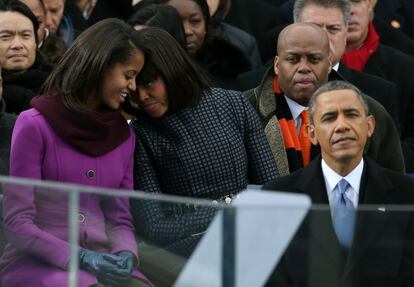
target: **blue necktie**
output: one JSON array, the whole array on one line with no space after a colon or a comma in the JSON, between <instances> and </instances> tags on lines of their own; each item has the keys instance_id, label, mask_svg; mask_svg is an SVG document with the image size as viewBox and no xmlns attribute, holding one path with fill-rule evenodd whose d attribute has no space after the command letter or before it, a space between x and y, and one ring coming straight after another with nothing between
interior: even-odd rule
<instances>
[{"instance_id":1,"label":"blue necktie","mask_svg":"<svg viewBox=\"0 0 414 287\"><path fill-rule=\"evenodd\" d=\"M351 248L354 234L354 229L355 223L356 213L355 209L351 200L347 197L345 192L349 186L349 183L345 179L341 179L337 185L335 201L333 213L334 228L339 242L343 247L349 250Z\"/></svg>"}]
</instances>

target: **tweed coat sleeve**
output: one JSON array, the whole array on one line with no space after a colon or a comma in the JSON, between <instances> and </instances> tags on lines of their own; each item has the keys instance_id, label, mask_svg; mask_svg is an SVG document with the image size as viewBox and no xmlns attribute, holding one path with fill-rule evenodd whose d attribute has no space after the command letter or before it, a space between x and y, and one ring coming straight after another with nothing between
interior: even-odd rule
<instances>
[{"instance_id":1,"label":"tweed coat sleeve","mask_svg":"<svg viewBox=\"0 0 414 287\"><path fill-rule=\"evenodd\" d=\"M243 114L244 121L242 126L244 127L245 145L248 162L248 169L249 183L254 184L264 184L274 179L279 176L279 173L268 142L264 133L261 122L257 113L245 97L242 94L240 97L244 111L244 116Z\"/></svg>"},{"instance_id":2,"label":"tweed coat sleeve","mask_svg":"<svg viewBox=\"0 0 414 287\"><path fill-rule=\"evenodd\" d=\"M139 199L135 199L131 201L131 209L135 225L138 235L146 239L163 246L205 231L213 218L215 213L215 209L205 207L189 212L172 215L165 211L174 205L170 203L163 203L159 201L154 201ZM163 176L157 173L156 166L137 133L135 156L134 181L136 189L151 193L158 194L162 193L159 176Z\"/></svg>"},{"instance_id":3,"label":"tweed coat sleeve","mask_svg":"<svg viewBox=\"0 0 414 287\"><path fill-rule=\"evenodd\" d=\"M4 190L3 208L5 228L8 239L17 249L30 254L52 265L65 269L69 258L69 243L39 228L34 222L36 212L34 191L32 187L28 186L7 185ZM12 176L36 179L41 179L41 169L44 151L44 143L39 126L35 122L31 115L24 112L20 114L16 122L12 137L12 141L10 161L10 175Z\"/></svg>"},{"instance_id":4,"label":"tweed coat sleeve","mask_svg":"<svg viewBox=\"0 0 414 287\"><path fill-rule=\"evenodd\" d=\"M132 222L132 218L130 210L129 199L126 197L109 197L104 202L104 212L106 220L106 227L108 236L111 243L111 253L117 253L121 251L129 251L137 256L137 245L135 239L134 228ZM135 135L131 127L131 135L128 141L130 142L129 157L129 163L121 184L119 189L130 190L132 193L133 185L133 154L135 147Z\"/></svg>"}]
</instances>

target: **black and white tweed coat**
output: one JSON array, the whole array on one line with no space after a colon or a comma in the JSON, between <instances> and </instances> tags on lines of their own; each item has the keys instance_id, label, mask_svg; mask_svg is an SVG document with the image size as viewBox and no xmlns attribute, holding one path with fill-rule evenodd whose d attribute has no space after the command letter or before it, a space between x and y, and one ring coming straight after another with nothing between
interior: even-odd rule
<instances>
[{"instance_id":1,"label":"black and white tweed coat","mask_svg":"<svg viewBox=\"0 0 414 287\"><path fill-rule=\"evenodd\" d=\"M173 114L168 114L158 119L142 116L132 122L136 135L135 166L134 173L135 189L149 192L202 198L217 199L229 194L235 194L245 188L247 184L263 184L278 176L278 171L260 121L255 111L243 96L238 92L214 88L211 93L205 95L195 108L188 108ZM152 202L132 201L131 207L138 234L148 240L164 246L206 230L214 214L214 209L193 209L173 214L160 204Z\"/></svg>"}]
</instances>

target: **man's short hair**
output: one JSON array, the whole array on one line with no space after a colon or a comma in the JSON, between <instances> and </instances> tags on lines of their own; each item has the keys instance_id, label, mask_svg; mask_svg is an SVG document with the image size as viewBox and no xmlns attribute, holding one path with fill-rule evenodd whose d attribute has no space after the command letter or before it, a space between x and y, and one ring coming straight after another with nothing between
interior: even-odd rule
<instances>
[{"instance_id":1,"label":"man's short hair","mask_svg":"<svg viewBox=\"0 0 414 287\"><path fill-rule=\"evenodd\" d=\"M331 81L326 83L317 89L312 96L309 102L309 119L310 123L313 123L313 116L315 112L316 101L318 96L324 93L332 91L343 90L351 90L355 92L359 101L360 101L363 107L366 114L367 115L369 115L369 110L368 105L366 99L367 95L363 94L360 89L357 88L357 87L350 83L345 81Z\"/></svg>"},{"instance_id":2,"label":"man's short hair","mask_svg":"<svg viewBox=\"0 0 414 287\"><path fill-rule=\"evenodd\" d=\"M38 42L37 35L37 31L39 27L39 25L38 21L36 17L27 5L22 2L18 0L0 0L0 12L16 12L21 14L26 17L32 22L34 31L34 35L36 42L37 44Z\"/></svg>"},{"instance_id":3,"label":"man's short hair","mask_svg":"<svg viewBox=\"0 0 414 287\"><path fill-rule=\"evenodd\" d=\"M345 26L347 28L350 17L350 13L351 9L350 2L349 0L296 0L294 4L293 13L294 22L300 22L302 13L304 8L309 5L314 4L312 5L320 6L324 8L336 8L340 10L342 12Z\"/></svg>"}]
</instances>

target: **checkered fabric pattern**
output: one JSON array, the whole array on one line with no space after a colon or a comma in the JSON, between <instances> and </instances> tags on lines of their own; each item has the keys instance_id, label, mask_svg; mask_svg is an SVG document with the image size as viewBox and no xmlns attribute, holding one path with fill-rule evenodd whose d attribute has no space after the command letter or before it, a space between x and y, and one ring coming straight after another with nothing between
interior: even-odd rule
<instances>
[{"instance_id":1,"label":"checkered fabric pattern","mask_svg":"<svg viewBox=\"0 0 414 287\"><path fill-rule=\"evenodd\" d=\"M160 193L201 198L218 199L226 195L238 193L249 184L262 184L278 177L278 172L270 148L265 137L261 123L255 111L243 96L238 92L214 88L211 93L205 95L195 108L189 108L157 119L142 115L132 123L136 133L135 168L135 189L153 193ZM138 234L145 238L162 245L172 243L197 233L205 231L216 211L209 208L197 209L177 214L166 213L167 208L156 202L133 201L131 205Z\"/></svg>"}]
</instances>

